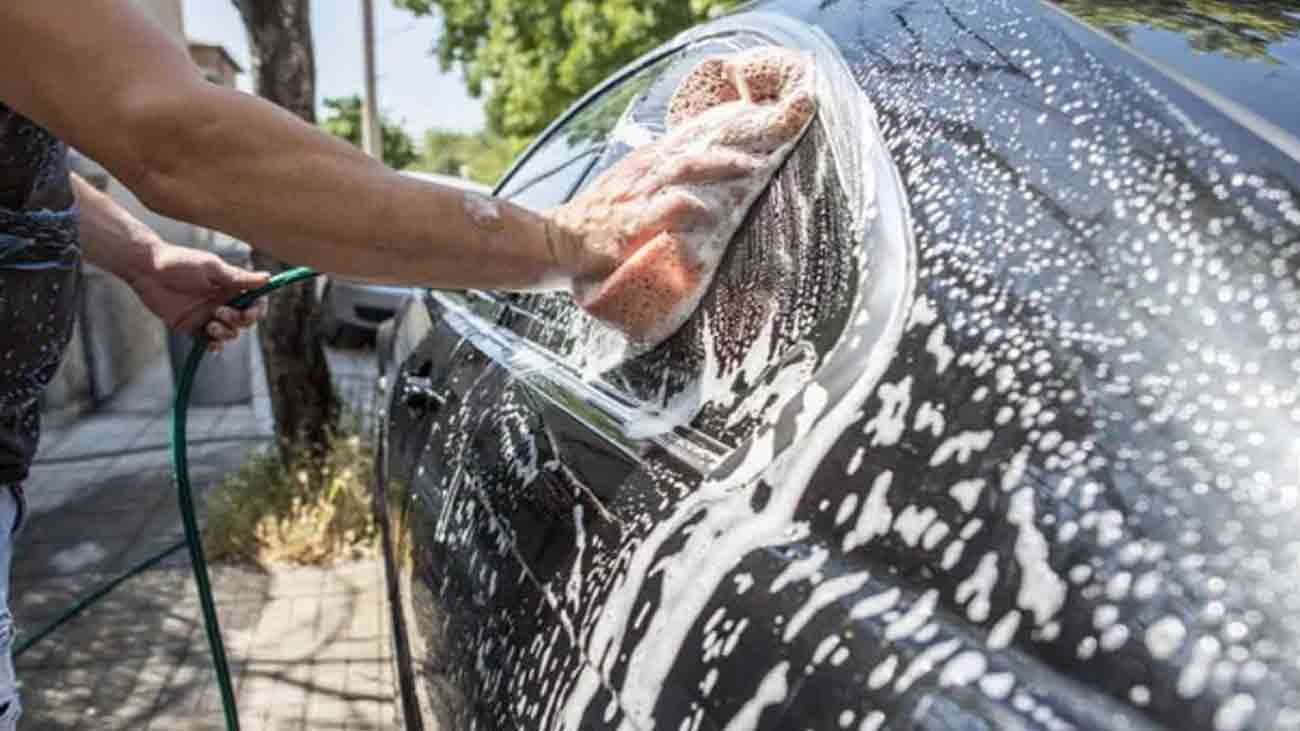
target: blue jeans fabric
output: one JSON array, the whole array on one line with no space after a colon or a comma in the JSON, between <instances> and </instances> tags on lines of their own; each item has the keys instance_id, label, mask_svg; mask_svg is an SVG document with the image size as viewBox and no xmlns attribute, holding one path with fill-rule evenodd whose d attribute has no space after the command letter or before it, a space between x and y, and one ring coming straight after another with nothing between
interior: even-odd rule
<instances>
[{"instance_id":1,"label":"blue jeans fabric","mask_svg":"<svg viewBox=\"0 0 1300 731\"><path fill-rule=\"evenodd\" d=\"M14 731L22 711L12 657L12 652L16 630L9 606L10 574L15 539L21 529L26 510L21 487L12 486L6 489L0 487L0 709L0 731Z\"/></svg>"}]
</instances>

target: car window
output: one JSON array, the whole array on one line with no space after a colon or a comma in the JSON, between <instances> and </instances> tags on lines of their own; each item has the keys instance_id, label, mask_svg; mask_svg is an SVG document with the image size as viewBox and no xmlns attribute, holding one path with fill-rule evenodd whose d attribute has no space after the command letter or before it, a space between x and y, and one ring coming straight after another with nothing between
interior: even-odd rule
<instances>
[{"instance_id":1,"label":"car window","mask_svg":"<svg viewBox=\"0 0 1300 731\"><path fill-rule=\"evenodd\" d=\"M631 103L651 85L672 59L665 58L649 64L606 92L591 99L556 129L552 130L514 167L495 195L534 210L544 210L562 204L574 193L599 160L604 157L612 132ZM480 317L494 322L512 306L528 299L527 295L474 291L444 294Z\"/></svg>"},{"instance_id":2,"label":"car window","mask_svg":"<svg viewBox=\"0 0 1300 731\"><path fill-rule=\"evenodd\" d=\"M638 72L606 93L590 101L544 141L514 170L499 192L499 196L533 209L548 208L565 202L605 152L612 131L631 102L647 89L661 72L665 59Z\"/></svg>"}]
</instances>

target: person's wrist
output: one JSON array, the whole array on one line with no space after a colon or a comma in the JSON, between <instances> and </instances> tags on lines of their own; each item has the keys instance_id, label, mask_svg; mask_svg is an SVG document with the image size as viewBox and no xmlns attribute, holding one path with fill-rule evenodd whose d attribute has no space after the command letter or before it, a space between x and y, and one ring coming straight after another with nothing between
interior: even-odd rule
<instances>
[{"instance_id":1,"label":"person's wrist","mask_svg":"<svg viewBox=\"0 0 1300 731\"><path fill-rule=\"evenodd\" d=\"M579 221L575 220L575 214L564 205L548 212L544 217L546 224L548 246L558 271L566 279L573 282L588 282L605 278L616 268L618 263L592 246Z\"/></svg>"},{"instance_id":2,"label":"person's wrist","mask_svg":"<svg viewBox=\"0 0 1300 731\"><path fill-rule=\"evenodd\" d=\"M122 272L114 272L135 290L148 289L161 275L165 251L169 245L150 232L134 239L131 249L135 254L127 263Z\"/></svg>"},{"instance_id":3,"label":"person's wrist","mask_svg":"<svg viewBox=\"0 0 1300 731\"><path fill-rule=\"evenodd\" d=\"M562 207L547 212L543 217L546 246L553 270L560 276L569 280L579 279L584 273L584 265L581 254L581 240L566 221Z\"/></svg>"}]
</instances>

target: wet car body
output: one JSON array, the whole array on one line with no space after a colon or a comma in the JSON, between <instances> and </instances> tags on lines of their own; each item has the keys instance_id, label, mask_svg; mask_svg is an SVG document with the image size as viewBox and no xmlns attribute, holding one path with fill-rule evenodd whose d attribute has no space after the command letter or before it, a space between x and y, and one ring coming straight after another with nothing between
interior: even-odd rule
<instances>
[{"instance_id":1,"label":"wet car body","mask_svg":"<svg viewBox=\"0 0 1300 731\"><path fill-rule=\"evenodd\" d=\"M818 120L751 213L695 318L656 351L623 359L561 294L429 293L402 312L391 339L378 502L386 537L406 722L411 728L850 729L903 728L1293 728L1300 725L1300 519L1300 167L1294 119L1247 84L1254 67L1243 61L1239 87L1216 86L1156 35L1107 36L1056 7L1033 2L765 2L695 30L612 79L551 127L497 191L538 208L563 201L621 154L619 133L600 134L602 104L654 114L664 90L699 56L764 41L812 51L824 85ZM1284 55L1258 73L1297 79L1293 58Z\"/></svg>"}]
</instances>

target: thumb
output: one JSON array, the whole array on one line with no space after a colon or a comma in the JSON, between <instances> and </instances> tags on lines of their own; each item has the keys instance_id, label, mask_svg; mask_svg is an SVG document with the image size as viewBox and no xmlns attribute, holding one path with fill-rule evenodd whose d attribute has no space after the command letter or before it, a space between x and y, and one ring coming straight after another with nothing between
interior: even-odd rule
<instances>
[{"instance_id":1,"label":"thumb","mask_svg":"<svg viewBox=\"0 0 1300 731\"><path fill-rule=\"evenodd\" d=\"M238 292L259 287L267 283L270 278L270 273L261 271L249 271L222 261L214 272L213 283L223 291L233 291Z\"/></svg>"}]
</instances>

